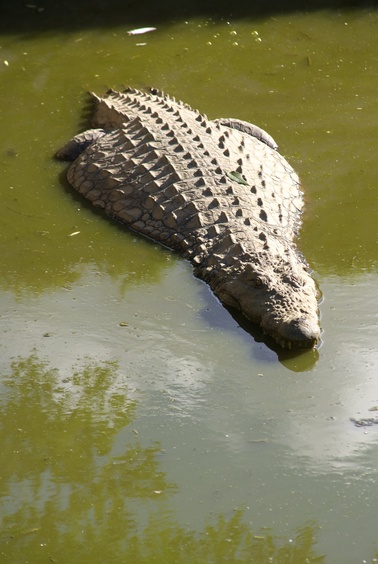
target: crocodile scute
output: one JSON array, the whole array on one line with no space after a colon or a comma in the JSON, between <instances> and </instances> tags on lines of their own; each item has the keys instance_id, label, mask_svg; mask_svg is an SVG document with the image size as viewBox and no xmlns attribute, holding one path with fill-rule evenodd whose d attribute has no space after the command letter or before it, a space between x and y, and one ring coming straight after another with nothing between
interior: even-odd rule
<instances>
[{"instance_id":1,"label":"crocodile scute","mask_svg":"<svg viewBox=\"0 0 378 564\"><path fill-rule=\"evenodd\" d=\"M195 275L207 282L220 300L226 305L239 310L282 346L290 348L313 348L320 339L317 291L306 262L297 249L296 242L303 204L303 198L298 177L286 160L278 153L274 140L263 130L242 120L232 119L210 120L187 105L153 89L145 92L129 88L125 92L108 91L104 97L92 95L95 101L93 127L68 142L57 154L57 158L73 161L68 168L68 181L80 193L109 216L138 232L182 253L193 264Z\"/></svg>"}]
</instances>

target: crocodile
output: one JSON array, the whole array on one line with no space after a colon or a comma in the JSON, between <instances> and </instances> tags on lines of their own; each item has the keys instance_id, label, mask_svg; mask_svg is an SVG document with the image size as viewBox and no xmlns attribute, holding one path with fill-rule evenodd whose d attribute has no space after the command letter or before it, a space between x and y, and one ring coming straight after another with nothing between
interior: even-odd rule
<instances>
[{"instance_id":1,"label":"crocodile","mask_svg":"<svg viewBox=\"0 0 378 564\"><path fill-rule=\"evenodd\" d=\"M276 143L264 130L243 120L222 118L211 120L188 105L156 89L143 91L129 88L122 92L110 90L102 97L92 94L94 102L93 127L74 137L59 150L56 156L60 159L72 161L67 172L68 181L77 191L112 218L138 232L184 255L194 265L194 274L205 281L224 305L240 311L280 345L287 348L313 348L320 340L318 291L307 264L296 245L303 204L303 195L297 174L278 152Z\"/></svg>"}]
</instances>

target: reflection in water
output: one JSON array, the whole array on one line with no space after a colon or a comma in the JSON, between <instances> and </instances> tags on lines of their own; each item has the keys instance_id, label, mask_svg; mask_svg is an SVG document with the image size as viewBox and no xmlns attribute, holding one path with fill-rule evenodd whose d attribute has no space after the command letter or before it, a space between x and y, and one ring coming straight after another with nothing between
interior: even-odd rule
<instances>
[{"instance_id":1,"label":"reflection in water","mask_svg":"<svg viewBox=\"0 0 378 564\"><path fill-rule=\"evenodd\" d=\"M315 527L307 524L287 543L278 542L270 530L263 530L256 534L243 520L243 511L237 511L228 521L220 514L214 524L208 524L200 534L179 525L168 507L169 496L177 490L160 469L157 457L163 452L158 444L143 447L138 437L128 429L136 414L137 402L129 399L127 389L118 387L116 363L87 364L83 370L74 372L71 378L60 379L58 371L50 368L34 354L28 358L12 362L11 373L3 377L6 391L3 397L0 438L2 476L1 487L1 523L0 552L5 561L14 562L25 561L80 562L112 562L127 556L129 562L248 562L265 563L320 562L324 560L314 552Z\"/></svg>"},{"instance_id":2,"label":"reflection in water","mask_svg":"<svg viewBox=\"0 0 378 564\"><path fill-rule=\"evenodd\" d=\"M312 370L319 358L319 351L317 347L313 349L308 351L287 351L283 350L278 352L279 359L283 366L288 369L294 372L303 372Z\"/></svg>"},{"instance_id":3,"label":"reflection in water","mask_svg":"<svg viewBox=\"0 0 378 564\"><path fill-rule=\"evenodd\" d=\"M315 539L315 527L311 525L306 526L299 530L294 538L283 544L279 543L269 530L265 529L257 534L253 533L252 529L242 522L243 515L241 511L236 511L233 517L227 521L220 515L215 525L208 525L200 534L196 535L168 521L166 527L162 528L160 519L152 518L143 534L133 539L131 545L128 549L127 554L134 557L130 561L137 562L207 563L232 563L269 564L273 562L277 564L301 564L305 562L311 564L325 562L324 557L317 555L314 549Z\"/></svg>"}]
</instances>

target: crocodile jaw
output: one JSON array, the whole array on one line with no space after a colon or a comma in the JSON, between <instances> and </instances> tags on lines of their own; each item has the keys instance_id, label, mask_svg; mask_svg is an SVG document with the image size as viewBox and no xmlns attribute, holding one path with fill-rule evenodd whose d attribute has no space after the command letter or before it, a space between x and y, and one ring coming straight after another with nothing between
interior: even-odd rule
<instances>
[{"instance_id":1,"label":"crocodile jaw","mask_svg":"<svg viewBox=\"0 0 378 564\"><path fill-rule=\"evenodd\" d=\"M263 317L260 324L264 332L274 338L277 343L284 348L295 349L305 349L314 348L320 340L320 330L318 316L308 316L304 317L294 317L287 320L277 319L273 323Z\"/></svg>"}]
</instances>

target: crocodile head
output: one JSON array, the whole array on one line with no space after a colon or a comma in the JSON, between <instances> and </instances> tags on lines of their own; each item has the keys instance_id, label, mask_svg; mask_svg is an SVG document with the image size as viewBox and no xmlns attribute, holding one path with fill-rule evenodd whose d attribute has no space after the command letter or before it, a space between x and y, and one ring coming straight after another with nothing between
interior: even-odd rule
<instances>
[{"instance_id":1,"label":"crocodile head","mask_svg":"<svg viewBox=\"0 0 378 564\"><path fill-rule=\"evenodd\" d=\"M241 311L246 317L260 326L265 333L273 338L283 347L297 349L314 347L320 339L320 331L318 313L317 288L313 280L307 271L306 266L297 255L287 258L277 257L273 260L264 255L244 264L236 270L228 273L216 289L217 294L223 302Z\"/></svg>"}]
</instances>

